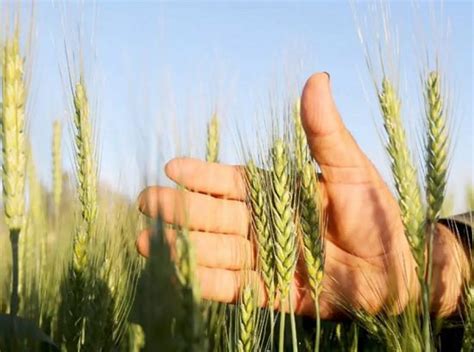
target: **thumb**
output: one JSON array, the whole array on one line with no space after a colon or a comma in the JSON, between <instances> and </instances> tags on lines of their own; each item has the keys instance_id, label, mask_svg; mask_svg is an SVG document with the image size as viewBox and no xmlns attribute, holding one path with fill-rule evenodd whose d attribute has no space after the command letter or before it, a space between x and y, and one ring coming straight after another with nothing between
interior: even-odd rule
<instances>
[{"instance_id":1,"label":"thumb","mask_svg":"<svg viewBox=\"0 0 474 352\"><path fill-rule=\"evenodd\" d=\"M357 144L350 133L346 128L339 114L331 93L329 75L325 73L318 73L311 76L307 81L303 90L301 101L301 113L302 123L305 130L309 147L312 155L319 164L325 180L337 183L363 183L378 180L379 176L372 164Z\"/></svg>"}]
</instances>

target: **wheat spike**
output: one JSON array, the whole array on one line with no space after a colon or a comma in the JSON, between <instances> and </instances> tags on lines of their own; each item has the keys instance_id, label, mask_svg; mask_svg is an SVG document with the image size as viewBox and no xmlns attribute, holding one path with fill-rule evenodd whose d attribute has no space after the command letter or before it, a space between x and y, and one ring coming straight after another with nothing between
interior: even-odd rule
<instances>
[{"instance_id":1,"label":"wheat spike","mask_svg":"<svg viewBox=\"0 0 474 352\"><path fill-rule=\"evenodd\" d=\"M269 199L265 190L264 177L255 165L253 161L248 161L246 169L248 184L250 203L252 211L252 224L255 235L255 239L257 244L257 250L259 267L268 293L269 301L269 306L273 308L275 293L275 262L271 230L270 217L268 203Z\"/></svg>"},{"instance_id":2,"label":"wheat spike","mask_svg":"<svg viewBox=\"0 0 474 352\"><path fill-rule=\"evenodd\" d=\"M317 180L315 168L311 162L307 162L304 166L301 172L301 178L300 201L299 207L300 215L300 224L302 232L304 257L308 273L309 281L312 291L312 298L316 301L322 288L321 284L324 271L324 255L323 240L321 232L322 228L320 217L319 195L317 191Z\"/></svg>"},{"instance_id":3,"label":"wheat spike","mask_svg":"<svg viewBox=\"0 0 474 352\"><path fill-rule=\"evenodd\" d=\"M74 119L75 135L76 157L76 171L78 179L78 189L79 199L81 206L81 217L82 223L74 239L74 258L73 263L75 271L80 271L84 269L87 263L87 247L91 236L93 236L94 226L97 215L97 205L96 172L92 142L92 128L89 116L89 108L85 85L82 80L76 86L74 98L74 106L75 112Z\"/></svg>"},{"instance_id":4,"label":"wheat spike","mask_svg":"<svg viewBox=\"0 0 474 352\"><path fill-rule=\"evenodd\" d=\"M25 108L26 92L23 74L23 60L20 54L18 32L14 37L6 42L3 48L2 77L2 114L1 118L2 136L2 153L3 163L2 167L3 203L6 223L10 231L10 239L12 255L12 277L10 305L10 315L17 316L20 302L19 295L19 254L18 245L20 233L24 224L25 192L25 170L26 166L25 137ZM12 336L16 333L13 329Z\"/></svg>"},{"instance_id":5,"label":"wheat spike","mask_svg":"<svg viewBox=\"0 0 474 352\"><path fill-rule=\"evenodd\" d=\"M320 318L319 295L322 289L322 282L324 271L324 258L323 233L323 228L321 220L322 215L320 203L320 197L316 170L310 158L310 153L305 133L302 125L300 113L300 102L298 101L295 105L293 112L294 132L294 141L296 168L299 179L298 190L296 193L299 216L298 226L302 236L302 241L303 253L313 300L315 305L316 319L316 328L314 350L319 352L321 329Z\"/></svg>"},{"instance_id":6,"label":"wheat spike","mask_svg":"<svg viewBox=\"0 0 474 352\"><path fill-rule=\"evenodd\" d=\"M419 184L417 177L417 172L412 161L407 142L406 136L401 117L401 104L394 87L388 79L384 78L382 84L382 90L379 94L379 101L381 108L384 121L384 126L388 139L386 148L391 160L391 167L397 193L403 225L413 253L419 267L423 268L424 234L424 216Z\"/></svg>"},{"instance_id":7,"label":"wheat spike","mask_svg":"<svg viewBox=\"0 0 474 352\"><path fill-rule=\"evenodd\" d=\"M319 198L317 187L318 182L315 168L308 155L310 155L305 133L301 122L300 111L300 101L295 104L293 111L293 117L295 138L294 142L295 152L296 168L299 178L299 189L297 193L298 198L298 209L300 214L299 223L301 229L303 241L303 252L308 272L310 285L312 290L312 297L316 301L320 291L320 285L323 274L323 245L321 235L321 228Z\"/></svg>"},{"instance_id":8,"label":"wheat spike","mask_svg":"<svg viewBox=\"0 0 474 352\"><path fill-rule=\"evenodd\" d=\"M214 114L208 124L207 129L207 134L206 157L206 161L211 162L218 162L219 154L219 120L216 114Z\"/></svg>"},{"instance_id":9,"label":"wheat spike","mask_svg":"<svg viewBox=\"0 0 474 352\"><path fill-rule=\"evenodd\" d=\"M426 98L427 112L426 117L427 123L426 150L426 169L427 201L428 205L427 216L429 222L434 223L439 217L441 209L443 204L447 181L447 174L448 138L446 128L446 121L444 107L444 103L441 94L440 74L436 72L431 72L426 83Z\"/></svg>"},{"instance_id":10,"label":"wheat spike","mask_svg":"<svg viewBox=\"0 0 474 352\"><path fill-rule=\"evenodd\" d=\"M251 352L255 350L255 336L256 338L255 329L255 318L255 304L253 295L253 291L250 285L245 286L241 295L241 299L239 307L239 331L238 352Z\"/></svg>"},{"instance_id":11,"label":"wheat spike","mask_svg":"<svg viewBox=\"0 0 474 352\"><path fill-rule=\"evenodd\" d=\"M282 301L288 297L290 285L294 275L297 257L295 227L293 219L294 213L292 202L290 162L288 152L288 148L284 140L277 139L271 149L272 171L271 170L272 188L272 205L271 210L274 233L274 245L277 282Z\"/></svg>"},{"instance_id":12,"label":"wheat spike","mask_svg":"<svg viewBox=\"0 0 474 352\"><path fill-rule=\"evenodd\" d=\"M4 45L2 95L3 106L2 113L2 125L3 185L3 197L6 222L10 230L15 230L19 231L22 227L24 219L25 198L24 200L26 156L25 149L25 100L26 96L23 74L23 60L20 54L19 43L17 35L14 38L7 41Z\"/></svg>"}]
</instances>

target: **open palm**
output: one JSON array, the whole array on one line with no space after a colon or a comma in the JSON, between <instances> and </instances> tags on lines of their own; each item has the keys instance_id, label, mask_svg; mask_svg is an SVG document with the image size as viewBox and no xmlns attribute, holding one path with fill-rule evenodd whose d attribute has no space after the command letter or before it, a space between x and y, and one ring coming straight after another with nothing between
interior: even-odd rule
<instances>
[{"instance_id":1,"label":"open palm","mask_svg":"<svg viewBox=\"0 0 474 352\"><path fill-rule=\"evenodd\" d=\"M337 316L348 306L376 312L383 308L393 312L403 309L410 295L416 297L418 290L414 261L404 234L397 202L373 165L361 150L343 123L331 95L328 74L316 74L307 81L302 96L302 120L312 155L321 167L322 175L321 181L323 204L328 221L325 239L326 259L322 293L320 297L321 318L329 318ZM184 193L171 188L157 186L149 187L142 192L139 198L140 210L150 217L160 216L168 223L184 224L184 208L191 239L195 246L198 265L197 274L203 298L224 302L234 302L238 299L243 277L242 269L261 281L261 297L265 297L264 285L255 270L254 248L248 237L250 216L246 204L245 184L240 167L206 162L187 158L178 158L169 162L165 169L167 176L187 189ZM314 315L314 308L304 267L299 264L293 281L292 297L297 313ZM143 231L137 242L138 250L147 256L150 231ZM172 245L175 235L170 227L165 233ZM447 315L456 307L443 307ZM434 249L441 253L444 247L440 245Z\"/></svg>"}]
</instances>

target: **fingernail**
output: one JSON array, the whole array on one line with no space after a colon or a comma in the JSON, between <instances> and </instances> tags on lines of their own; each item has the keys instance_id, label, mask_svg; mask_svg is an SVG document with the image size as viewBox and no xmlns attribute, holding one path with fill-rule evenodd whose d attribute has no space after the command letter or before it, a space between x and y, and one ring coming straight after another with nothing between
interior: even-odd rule
<instances>
[{"instance_id":1,"label":"fingernail","mask_svg":"<svg viewBox=\"0 0 474 352\"><path fill-rule=\"evenodd\" d=\"M329 82L331 78L331 77L329 72L325 71L322 73L325 73L327 75Z\"/></svg>"}]
</instances>

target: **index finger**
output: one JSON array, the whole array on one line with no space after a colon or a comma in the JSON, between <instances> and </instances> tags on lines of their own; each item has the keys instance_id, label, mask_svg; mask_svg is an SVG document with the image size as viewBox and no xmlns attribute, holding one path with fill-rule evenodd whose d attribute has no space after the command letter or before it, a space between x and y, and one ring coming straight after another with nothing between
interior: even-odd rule
<instances>
[{"instance_id":1,"label":"index finger","mask_svg":"<svg viewBox=\"0 0 474 352\"><path fill-rule=\"evenodd\" d=\"M227 199L244 201L246 196L245 193L245 180L242 167L238 166L207 162L191 158L175 158L168 162L165 167L165 172L170 179L192 191L221 197Z\"/></svg>"}]
</instances>

